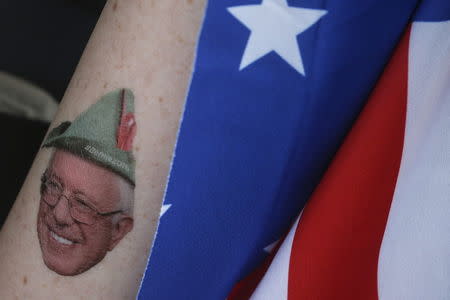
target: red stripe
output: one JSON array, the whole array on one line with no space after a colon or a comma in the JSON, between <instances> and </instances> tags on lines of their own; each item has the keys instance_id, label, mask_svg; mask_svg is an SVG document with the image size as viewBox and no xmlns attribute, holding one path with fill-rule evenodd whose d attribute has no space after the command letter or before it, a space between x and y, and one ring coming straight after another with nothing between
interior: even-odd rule
<instances>
[{"instance_id":1,"label":"red stripe","mask_svg":"<svg viewBox=\"0 0 450 300\"><path fill-rule=\"evenodd\" d=\"M356 299L373 300L378 299L377 288L377 268L379 252L399 169L403 145L406 111L408 49L410 28L404 35L364 109L344 142L327 172L305 208L295 234L291 253L288 286L288 300L299 299L303 300L316 299L351 300Z\"/></svg>"}]
</instances>

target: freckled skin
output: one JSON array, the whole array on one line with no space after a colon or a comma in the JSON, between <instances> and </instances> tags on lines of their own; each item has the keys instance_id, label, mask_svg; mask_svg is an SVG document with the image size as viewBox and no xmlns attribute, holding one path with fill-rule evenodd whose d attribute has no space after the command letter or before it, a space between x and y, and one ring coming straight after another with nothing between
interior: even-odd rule
<instances>
[{"instance_id":1,"label":"freckled skin","mask_svg":"<svg viewBox=\"0 0 450 300\"><path fill-rule=\"evenodd\" d=\"M52 270L61 275L77 275L91 268L103 259L108 251L112 250L115 246L133 227L133 218L121 213L118 221L113 224L113 216L97 216L95 224L89 225L80 223L72 218L69 211L69 203L65 197L61 197L55 207L51 207L41 200L38 216L37 230L44 263ZM113 172L65 151L57 150L49 164L48 170L53 174L59 177L64 185L65 194L69 191L80 190L88 196L90 202L101 212L107 212L117 210L120 199L120 187L119 182L121 178ZM51 231L58 235L74 242L71 246L57 242L51 235Z\"/></svg>"}]
</instances>

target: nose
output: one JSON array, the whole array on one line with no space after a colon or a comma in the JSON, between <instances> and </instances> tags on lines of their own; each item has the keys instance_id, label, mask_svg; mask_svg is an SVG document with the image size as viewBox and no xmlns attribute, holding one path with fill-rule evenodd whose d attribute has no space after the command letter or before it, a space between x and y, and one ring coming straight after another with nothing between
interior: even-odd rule
<instances>
[{"instance_id":1,"label":"nose","mask_svg":"<svg viewBox=\"0 0 450 300\"><path fill-rule=\"evenodd\" d=\"M63 195L62 194L58 202L53 209L53 213L55 217L56 222L60 225L69 225L73 223L74 221L70 213L69 201L67 197Z\"/></svg>"}]
</instances>

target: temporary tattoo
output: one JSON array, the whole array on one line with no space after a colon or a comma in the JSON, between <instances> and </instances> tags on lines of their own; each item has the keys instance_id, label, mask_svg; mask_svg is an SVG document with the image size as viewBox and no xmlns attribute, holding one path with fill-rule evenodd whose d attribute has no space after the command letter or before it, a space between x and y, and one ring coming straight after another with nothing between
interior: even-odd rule
<instances>
[{"instance_id":1,"label":"temporary tattoo","mask_svg":"<svg viewBox=\"0 0 450 300\"><path fill-rule=\"evenodd\" d=\"M53 152L47 168L41 177L40 202L37 224L37 231L44 262L48 268L61 275L71 276L83 273L101 261L108 252L112 250L133 227L133 212L135 177L135 162L132 150L133 139L136 133L136 124L134 116L134 97L129 89L120 89L106 95L71 122L65 121L52 130L44 142L43 147L53 148Z\"/></svg>"}]
</instances>

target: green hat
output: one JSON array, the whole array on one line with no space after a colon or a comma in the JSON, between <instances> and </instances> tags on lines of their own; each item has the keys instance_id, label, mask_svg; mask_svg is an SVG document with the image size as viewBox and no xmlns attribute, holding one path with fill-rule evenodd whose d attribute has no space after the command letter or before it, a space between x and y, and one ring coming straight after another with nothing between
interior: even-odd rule
<instances>
[{"instance_id":1,"label":"green hat","mask_svg":"<svg viewBox=\"0 0 450 300\"><path fill-rule=\"evenodd\" d=\"M43 144L43 147L54 147L60 149L66 150L80 157L91 161L116 173L135 185L135 161L132 151L132 144L136 131L136 123L134 117L134 96L130 89L120 89L107 94L94 104L87 110L81 114L72 122L67 121L62 123L51 131Z\"/></svg>"}]
</instances>

